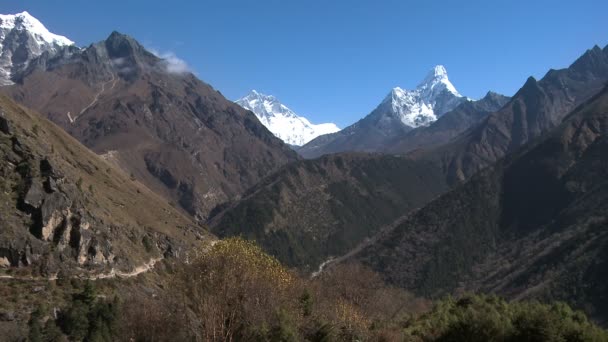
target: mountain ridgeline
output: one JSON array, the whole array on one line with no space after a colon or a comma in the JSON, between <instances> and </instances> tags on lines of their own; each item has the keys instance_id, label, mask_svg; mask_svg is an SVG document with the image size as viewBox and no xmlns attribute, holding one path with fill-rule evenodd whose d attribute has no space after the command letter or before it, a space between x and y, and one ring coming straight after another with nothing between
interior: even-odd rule
<instances>
[{"instance_id":1,"label":"mountain ridgeline","mask_svg":"<svg viewBox=\"0 0 608 342\"><path fill-rule=\"evenodd\" d=\"M489 166L504 156L516 151L522 146L533 141L556 127L570 111L600 91L608 81L608 45L603 49L596 46L586 52L567 68L559 70L550 70L539 82L530 77L523 86L503 108L487 116L479 123L455 138L447 144L420 152L418 156L427 160L432 160L440 165L450 183L461 182L480 170Z\"/></svg>"},{"instance_id":2,"label":"mountain ridgeline","mask_svg":"<svg viewBox=\"0 0 608 342\"><path fill-rule=\"evenodd\" d=\"M274 134L286 143L295 146L301 146L318 136L336 132L340 130L335 124L331 123L313 124L304 117L299 116L273 96L262 94L253 89L247 96L241 98L235 102L247 110L251 110L266 127Z\"/></svg>"},{"instance_id":3,"label":"mountain ridgeline","mask_svg":"<svg viewBox=\"0 0 608 342\"><path fill-rule=\"evenodd\" d=\"M2 89L19 102L40 112L95 152L103 155L152 189L170 200L191 215L202 220L215 205L232 199L281 165L297 159L297 155L264 127L252 113L227 100L219 93L186 70L177 69L168 61L155 56L130 37L114 32L106 40L84 48L66 47L55 53L47 52L31 61L27 69L12 78L16 84Z\"/></svg>"},{"instance_id":4,"label":"mountain ridgeline","mask_svg":"<svg viewBox=\"0 0 608 342\"><path fill-rule=\"evenodd\" d=\"M385 150L390 142L415 128L427 126L433 123L440 117L468 100L459 93L449 80L446 69L439 64L431 70L415 90L407 90L397 87L393 89L378 106L368 115L354 124L336 133L321 136L311 141L297 150L299 154L307 158L314 158L324 154L350 151L379 152Z\"/></svg>"}]
</instances>

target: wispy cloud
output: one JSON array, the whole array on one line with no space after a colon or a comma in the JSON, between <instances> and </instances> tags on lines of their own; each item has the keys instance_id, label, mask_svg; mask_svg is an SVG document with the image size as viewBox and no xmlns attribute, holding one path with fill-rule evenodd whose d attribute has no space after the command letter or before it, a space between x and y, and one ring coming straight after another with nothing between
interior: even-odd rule
<instances>
[{"instance_id":1,"label":"wispy cloud","mask_svg":"<svg viewBox=\"0 0 608 342\"><path fill-rule=\"evenodd\" d=\"M192 68L182 59L180 58L174 53L170 51L165 52L161 52L157 50L153 49L148 50L158 57L164 60L165 64L166 71L170 73L179 74L190 72L193 72Z\"/></svg>"},{"instance_id":2,"label":"wispy cloud","mask_svg":"<svg viewBox=\"0 0 608 342\"><path fill-rule=\"evenodd\" d=\"M134 72L135 70L134 68L127 65L127 61L126 59L121 57L122 58L115 58L111 60L111 62L118 71L120 73L124 74L128 74Z\"/></svg>"}]
</instances>

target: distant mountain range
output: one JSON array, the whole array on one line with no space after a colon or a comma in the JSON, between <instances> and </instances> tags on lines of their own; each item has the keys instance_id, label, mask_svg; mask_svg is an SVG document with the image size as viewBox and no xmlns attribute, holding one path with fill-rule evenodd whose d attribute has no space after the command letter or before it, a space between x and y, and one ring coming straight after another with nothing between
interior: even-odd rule
<instances>
[{"instance_id":1,"label":"distant mountain range","mask_svg":"<svg viewBox=\"0 0 608 342\"><path fill-rule=\"evenodd\" d=\"M559 125L567 114L602 89L608 81L608 46L603 49L596 46L587 51L567 68L558 70L550 69L539 82L531 76L515 95L500 109L482 118L480 122L453 139L447 144L419 151L415 157L433 161L441 165L451 184L463 181L482 169L491 165L503 157L516 151L524 145L534 141Z\"/></svg>"},{"instance_id":2,"label":"distant mountain range","mask_svg":"<svg viewBox=\"0 0 608 342\"><path fill-rule=\"evenodd\" d=\"M447 72L444 66L437 64L414 90L405 90L399 87L393 88L381 103L369 115L339 132L318 137L296 150L305 157L312 158L325 154L347 151L363 151L370 152L381 151L387 148L391 141L405 134L415 128L428 126L447 113L463 103L471 100L461 95L449 80Z\"/></svg>"},{"instance_id":3,"label":"distant mountain range","mask_svg":"<svg viewBox=\"0 0 608 342\"><path fill-rule=\"evenodd\" d=\"M235 102L244 108L252 111L265 126L276 136L286 143L291 145L300 146L321 135L337 132L341 129L333 123L312 124L307 118L298 115L286 106L280 102L273 96L262 94L253 89L249 94L241 98Z\"/></svg>"},{"instance_id":4,"label":"distant mountain range","mask_svg":"<svg viewBox=\"0 0 608 342\"><path fill-rule=\"evenodd\" d=\"M427 296L436 296L464 289L498 292L512 298L538 298L561 299L589 308L602 317L608 317L608 302L602 293L605 280L599 270L605 262L607 241L602 230L606 224L605 165L607 126L605 117L608 92L602 90L608 81L608 48L593 47L567 68L549 71L539 82L530 77L512 99L490 92L481 100L463 102L430 125L412 129L397 137L392 148L401 155L361 154L357 162L352 153L341 153L288 165L251 190L239 201L230 205L211 220L212 230L218 235L241 235L256 239L261 245L287 263L310 270L325 256L327 266L334 262L362 261L381 273L388 281ZM392 204L403 209L391 212Z\"/></svg>"}]
</instances>

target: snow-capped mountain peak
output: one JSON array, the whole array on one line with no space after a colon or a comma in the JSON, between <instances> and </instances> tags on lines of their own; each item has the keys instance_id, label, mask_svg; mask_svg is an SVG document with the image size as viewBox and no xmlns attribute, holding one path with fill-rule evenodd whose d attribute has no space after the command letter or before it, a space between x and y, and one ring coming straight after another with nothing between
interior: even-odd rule
<instances>
[{"instance_id":1,"label":"snow-capped mountain peak","mask_svg":"<svg viewBox=\"0 0 608 342\"><path fill-rule=\"evenodd\" d=\"M0 36L3 41L5 37L3 34L7 31L16 30L25 30L31 33L39 44L47 43L48 44L56 44L62 46L75 44L74 42L63 36L57 35L50 32L48 30L41 22L26 11L12 15L4 15L0 14L0 29L1 31Z\"/></svg>"},{"instance_id":2,"label":"snow-capped mountain peak","mask_svg":"<svg viewBox=\"0 0 608 342\"><path fill-rule=\"evenodd\" d=\"M290 109L278 101L274 96L262 94L255 90L252 90L248 95L238 100L237 103L242 106L246 103L249 108L245 108L254 112L258 116L262 116L268 118L279 116L294 118L298 116Z\"/></svg>"},{"instance_id":3,"label":"snow-capped mountain peak","mask_svg":"<svg viewBox=\"0 0 608 342\"><path fill-rule=\"evenodd\" d=\"M54 53L65 46L74 45L74 42L65 37L51 33L40 21L25 11L17 14L0 14L0 85L12 84L11 76L17 72L24 69L32 59L39 56L46 51Z\"/></svg>"},{"instance_id":4,"label":"snow-capped mountain peak","mask_svg":"<svg viewBox=\"0 0 608 342\"><path fill-rule=\"evenodd\" d=\"M449 80L448 76L447 71L443 65L437 65L430 70L424 79L417 87L417 89L432 90L437 88L443 90L444 88L456 96L461 97L459 93L453 85Z\"/></svg>"},{"instance_id":5,"label":"snow-capped mountain peak","mask_svg":"<svg viewBox=\"0 0 608 342\"><path fill-rule=\"evenodd\" d=\"M301 146L320 135L336 132L340 130L334 123L313 124L304 117L299 116L273 96L263 94L253 89L249 94L235 102L244 108L252 111L258 118L273 134L281 139L286 143L293 145Z\"/></svg>"},{"instance_id":6,"label":"snow-capped mountain peak","mask_svg":"<svg viewBox=\"0 0 608 342\"><path fill-rule=\"evenodd\" d=\"M413 127L426 126L437 120L438 117L451 110L461 103L467 100L456 89L449 80L446 68L440 64L431 69L421 83L413 90L408 90L397 87L393 88L381 105L388 109L385 114L397 117L405 126Z\"/></svg>"}]
</instances>

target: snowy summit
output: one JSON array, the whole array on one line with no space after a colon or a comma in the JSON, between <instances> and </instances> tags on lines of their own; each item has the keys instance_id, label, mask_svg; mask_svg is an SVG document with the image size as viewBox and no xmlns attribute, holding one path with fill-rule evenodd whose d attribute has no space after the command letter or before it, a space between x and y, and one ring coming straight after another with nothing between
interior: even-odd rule
<instances>
[{"instance_id":1,"label":"snowy summit","mask_svg":"<svg viewBox=\"0 0 608 342\"><path fill-rule=\"evenodd\" d=\"M456 89L449 80L445 67L441 65L436 65L428 74L415 90L405 90L396 86L383 101L381 105L388 107L389 111L399 119L406 126L413 127L426 126L437 120L438 117L451 110L461 103L466 100Z\"/></svg>"},{"instance_id":2,"label":"snowy summit","mask_svg":"<svg viewBox=\"0 0 608 342\"><path fill-rule=\"evenodd\" d=\"M244 108L253 112L258 118L274 135L283 140L286 144L301 146L320 135L337 132L341 129L333 123L313 124L304 117L298 116L297 114L277 100L274 96L262 94L253 89L248 95L234 102Z\"/></svg>"},{"instance_id":3,"label":"snowy summit","mask_svg":"<svg viewBox=\"0 0 608 342\"><path fill-rule=\"evenodd\" d=\"M8 15L0 14L0 85L4 85L13 83L11 78L14 73L26 68L30 61L45 52L49 52L54 53L64 46L74 45L74 42L65 37L51 33L47 29L39 20L32 16L27 11L12 15Z\"/></svg>"}]
</instances>

